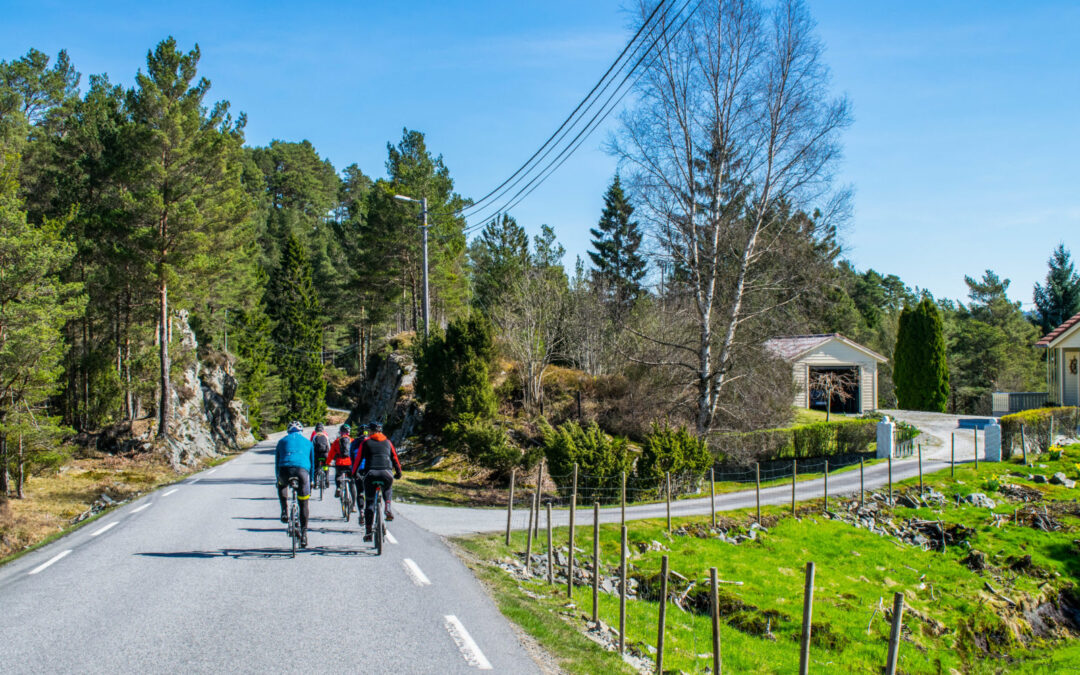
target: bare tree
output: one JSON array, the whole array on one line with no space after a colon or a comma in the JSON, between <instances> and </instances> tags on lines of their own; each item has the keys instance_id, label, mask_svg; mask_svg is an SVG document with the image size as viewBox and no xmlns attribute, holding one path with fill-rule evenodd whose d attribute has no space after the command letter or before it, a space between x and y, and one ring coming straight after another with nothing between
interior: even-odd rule
<instances>
[{"instance_id":1,"label":"bare tree","mask_svg":"<svg viewBox=\"0 0 1080 675\"><path fill-rule=\"evenodd\" d=\"M831 405L834 398L844 402L851 400L853 396L851 391L857 383L856 378L848 371L820 371L811 379L810 386L811 391L819 391L825 396L826 402L827 422L831 417Z\"/></svg>"},{"instance_id":2,"label":"bare tree","mask_svg":"<svg viewBox=\"0 0 1080 675\"><path fill-rule=\"evenodd\" d=\"M840 153L837 134L849 121L848 103L828 95L828 70L821 60L822 47L813 34L813 23L801 0L780 0L768 11L757 0L703 0L689 20L668 9L662 19L667 34L637 85L637 105L623 115L621 130L611 144L612 151L629 171L639 214L649 225L658 247L657 252L673 270L662 330L636 329L652 355L639 360L686 372L686 386L694 390L696 430L703 434L713 426L725 387L732 383L731 373L741 350L751 353L763 337L768 315L809 289L775 260L817 206L827 213L811 219L811 238L843 201L833 186L832 168ZM643 21L651 10L651 2L641 3Z\"/></svg>"}]
</instances>

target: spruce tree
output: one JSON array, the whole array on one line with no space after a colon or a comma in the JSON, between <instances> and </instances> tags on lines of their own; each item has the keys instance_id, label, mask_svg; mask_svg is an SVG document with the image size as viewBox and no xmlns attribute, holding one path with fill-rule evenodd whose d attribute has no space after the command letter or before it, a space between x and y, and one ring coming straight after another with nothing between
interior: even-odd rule
<instances>
[{"instance_id":1,"label":"spruce tree","mask_svg":"<svg viewBox=\"0 0 1080 675\"><path fill-rule=\"evenodd\" d=\"M620 179L617 174L604 196L605 205L597 228L589 229L594 239L590 241L596 250L588 253L596 268L596 277L609 300L618 308L625 308L636 300L642 292L641 282L645 275L646 265L644 258L638 252L642 239L642 234L637 222L631 219L634 210L628 201L621 185Z\"/></svg>"},{"instance_id":2,"label":"spruce tree","mask_svg":"<svg viewBox=\"0 0 1080 675\"><path fill-rule=\"evenodd\" d=\"M473 305L490 317L512 285L523 273L529 264L529 239L525 231L514 218L505 213L488 223L470 247L473 283Z\"/></svg>"},{"instance_id":3,"label":"spruce tree","mask_svg":"<svg viewBox=\"0 0 1080 675\"><path fill-rule=\"evenodd\" d=\"M269 411L265 409L273 350L271 342L272 323L266 309L264 300L267 282L266 272L259 267L257 274L259 301L254 303L249 309L241 311L234 325L239 329L239 335L235 342L237 359L238 395L247 404L248 418L254 432L261 435L265 416Z\"/></svg>"},{"instance_id":4,"label":"spruce tree","mask_svg":"<svg viewBox=\"0 0 1080 675\"><path fill-rule=\"evenodd\" d=\"M945 412L949 389L949 378L941 313L931 299L925 297L916 307L906 306L900 316L896 347L894 354L893 373L898 404L901 409Z\"/></svg>"},{"instance_id":5,"label":"spruce tree","mask_svg":"<svg viewBox=\"0 0 1080 675\"><path fill-rule=\"evenodd\" d=\"M319 320L320 306L313 280L310 262L298 238L290 232L284 245L281 262L274 275L270 291L269 305L275 321L273 333L277 370L280 374L284 391L283 399L286 406L281 419L283 423L295 418L308 425L323 421L326 413L325 392L326 385L321 357L322 331Z\"/></svg>"},{"instance_id":6,"label":"spruce tree","mask_svg":"<svg viewBox=\"0 0 1080 675\"><path fill-rule=\"evenodd\" d=\"M1048 262L1048 269L1045 285L1036 284L1034 290L1037 320L1044 334L1048 333L1072 316L1080 312L1080 276L1076 273L1069 251L1060 243L1054 250Z\"/></svg>"}]
</instances>

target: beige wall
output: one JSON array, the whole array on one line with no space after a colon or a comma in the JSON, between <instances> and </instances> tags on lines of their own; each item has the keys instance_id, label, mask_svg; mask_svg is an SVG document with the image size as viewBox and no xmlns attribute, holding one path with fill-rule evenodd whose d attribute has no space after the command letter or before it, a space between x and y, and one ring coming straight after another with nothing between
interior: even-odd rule
<instances>
[{"instance_id":1,"label":"beige wall","mask_svg":"<svg viewBox=\"0 0 1080 675\"><path fill-rule=\"evenodd\" d=\"M837 340L831 340L803 356L793 364L793 371L796 387L794 402L795 406L804 408L808 406L808 371L811 366L837 367L854 366L859 367L860 377L860 412L868 412L876 409L877 360L872 357Z\"/></svg>"}]
</instances>

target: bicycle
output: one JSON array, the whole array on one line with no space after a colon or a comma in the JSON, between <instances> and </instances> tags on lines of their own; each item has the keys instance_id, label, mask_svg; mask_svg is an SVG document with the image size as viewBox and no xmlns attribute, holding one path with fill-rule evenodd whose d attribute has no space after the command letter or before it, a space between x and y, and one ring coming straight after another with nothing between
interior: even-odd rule
<instances>
[{"instance_id":1,"label":"bicycle","mask_svg":"<svg viewBox=\"0 0 1080 675\"><path fill-rule=\"evenodd\" d=\"M288 515L287 532L291 540L291 557L295 558L297 548L301 535L301 529L299 519L299 510L298 501L299 481L296 477L289 478L290 496L290 504Z\"/></svg>"},{"instance_id":2,"label":"bicycle","mask_svg":"<svg viewBox=\"0 0 1080 675\"><path fill-rule=\"evenodd\" d=\"M315 479L319 490L319 502L323 501L325 487L328 487L328 470L324 467L317 470Z\"/></svg>"},{"instance_id":3,"label":"bicycle","mask_svg":"<svg viewBox=\"0 0 1080 675\"><path fill-rule=\"evenodd\" d=\"M355 502L355 498L353 493L355 486L351 480L343 479L341 482L341 504L343 517L346 523L349 521L352 509Z\"/></svg>"},{"instance_id":4,"label":"bicycle","mask_svg":"<svg viewBox=\"0 0 1080 675\"><path fill-rule=\"evenodd\" d=\"M373 543L377 555L381 556L385 531L384 514L383 487L385 487L385 481L378 478L369 478L375 487L375 496L374 505L375 509L373 533Z\"/></svg>"}]
</instances>

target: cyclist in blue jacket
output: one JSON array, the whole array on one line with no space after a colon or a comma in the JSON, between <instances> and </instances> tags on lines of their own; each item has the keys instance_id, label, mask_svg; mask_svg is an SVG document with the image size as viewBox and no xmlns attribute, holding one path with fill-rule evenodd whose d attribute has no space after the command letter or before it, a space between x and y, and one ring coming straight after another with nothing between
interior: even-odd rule
<instances>
[{"instance_id":1,"label":"cyclist in blue jacket","mask_svg":"<svg viewBox=\"0 0 1080 675\"><path fill-rule=\"evenodd\" d=\"M275 467L279 500L281 508L281 522L287 522L287 501L288 483L290 478L297 478L299 483L299 512L301 531L300 546L306 548L309 511L309 499L311 491L311 477L314 466L314 444L302 434L302 423L293 420L288 426L286 435L277 442L275 456Z\"/></svg>"}]
</instances>

